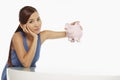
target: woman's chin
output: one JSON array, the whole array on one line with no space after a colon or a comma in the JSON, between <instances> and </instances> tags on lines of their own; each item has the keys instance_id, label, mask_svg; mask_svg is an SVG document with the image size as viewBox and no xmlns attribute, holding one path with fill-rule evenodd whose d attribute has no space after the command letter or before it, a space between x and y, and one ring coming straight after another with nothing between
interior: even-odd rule
<instances>
[{"instance_id":1,"label":"woman's chin","mask_svg":"<svg viewBox=\"0 0 120 80\"><path fill-rule=\"evenodd\" d=\"M36 31L33 33L38 34L40 33L40 31Z\"/></svg>"}]
</instances>

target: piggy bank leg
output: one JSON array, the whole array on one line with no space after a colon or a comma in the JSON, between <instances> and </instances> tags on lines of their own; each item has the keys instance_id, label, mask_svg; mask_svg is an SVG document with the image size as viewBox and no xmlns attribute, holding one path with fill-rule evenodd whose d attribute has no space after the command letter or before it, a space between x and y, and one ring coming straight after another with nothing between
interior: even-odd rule
<instances>
[{"instance_id":1,"label":"piggy bank leg","mask_svg":"<svg viewBox=\"0 0 120 80\"><path fill-rule=\"evenodd\" d=\"M70 38L67 39L71 42L75 42L75 39L70 37Z\"/></svg>"},{"instance_id":2,"label":"piggy bank leg","mask_svg":"<svg viewBox=\"0 0 120 80\"><path fill-rule=\"evenodd\" d=\"M75 41L80 42L80 37L75 37Z\"/></svg>"},{"instance_id":3,"label":"piggy bank leg","mask_svg":"<svg viewBox=\"0 0 120 80\"><path fill-rule=\"evenodd\" d=\"M75 42L75 39L73 38L72 37L71 42Z\"/></svg>"}]
</instances>

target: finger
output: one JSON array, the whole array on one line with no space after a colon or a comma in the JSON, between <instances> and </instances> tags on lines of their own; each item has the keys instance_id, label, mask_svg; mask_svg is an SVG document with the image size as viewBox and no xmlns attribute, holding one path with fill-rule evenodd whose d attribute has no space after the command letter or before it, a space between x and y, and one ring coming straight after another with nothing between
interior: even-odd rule
<instances>
[{"instance_id":1,"label":"finger","mask_svg":"<svg viewBox=\"0 0 120 80\"><path fill-rule=\"evenodd\" d=\"M24 26L24 30L27 34L28 32L27 25Z\"/></svg>"},{"instance_id":2,"label":"finger","mask_svg":"<svg viewBox=\"0 0 120 80\"><path fill-rule=\"evenodd\" d=\"M29 32L31 33L31 31L27 25L26 28L28 31Z\"/></svg>"}]
</instances>

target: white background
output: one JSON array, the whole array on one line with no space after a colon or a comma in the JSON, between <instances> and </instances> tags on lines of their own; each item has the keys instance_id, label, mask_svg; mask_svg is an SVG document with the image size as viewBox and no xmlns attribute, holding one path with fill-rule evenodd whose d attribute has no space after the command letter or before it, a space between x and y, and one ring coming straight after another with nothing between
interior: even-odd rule
<instances>
[{"instance_id":1,"label":"white background","mask_svg":"<svg viewBox=\"0 0 120 80\"><path fill-rule=\"evenodd\" d=\"M59 31L63 31L64 29L64 24L68 22L72 22L77 20L81 21L81 25L83 26L83 36L80 43L74 42L76 43L70 43L66 38L51 40L47 40L42 46L40 55L42 55L37 63L37 70L40 71L52 73L62 73L83 74L105 74L120 75L120 21L120 6L118 0L109 0L111 1L105 0L53 0L20 0L12 1L4 0L0 2L0 76L1 74L8 57L9 44L12 36L18 25L19 24L18 17L19 10L24 6L29 5L35 7L38 11L42 20L42 30L47 29L49 29Z\"/></svg>"}]
</instances>

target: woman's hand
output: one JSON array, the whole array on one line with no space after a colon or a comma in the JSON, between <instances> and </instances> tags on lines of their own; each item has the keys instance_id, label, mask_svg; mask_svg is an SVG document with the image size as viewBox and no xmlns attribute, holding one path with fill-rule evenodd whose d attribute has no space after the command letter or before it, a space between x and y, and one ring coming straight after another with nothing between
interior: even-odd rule
<instances>
[{"instance_id":1,"label":"woman's hand","mask_svg":"<svg viewBox=\"0 0 120 80\"><path fill-rule=\"evenodd\" d=\"M30 30L29 26L26 24L24 25L23 26L23 31L28 34L30 34L33 38L37 38L37 34L36 34Z\"/></svg>"}]
</instances>

